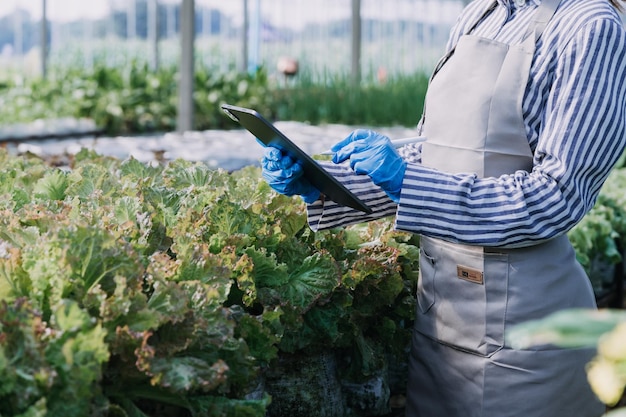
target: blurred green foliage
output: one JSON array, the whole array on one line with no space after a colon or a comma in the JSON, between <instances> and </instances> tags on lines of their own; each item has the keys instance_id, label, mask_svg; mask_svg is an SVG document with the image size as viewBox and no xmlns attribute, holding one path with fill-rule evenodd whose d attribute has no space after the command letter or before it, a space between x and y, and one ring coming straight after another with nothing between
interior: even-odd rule
<instances>
[{"instance_id":1,"label":"blurred green foliage","mask_svg":"<svg viewBox=\"0 0 626 417\"><path fill-rule=\"evenodd\" d=\"M291 80L279 80L268 77L266 70L261 68L252 74L235 71L219 71L198 65L195 72L194 109L194 129L199 130L236 128L220 109L221 104L226 103L253 108L271 119L302 121L314 124L333 123L386 126L397 125L414 126L419 119L428 78L422 74L394 77L382 83L373 80L354 85L348 76L326 76L314 78L305 74ZM52 70L46 79L27 79L18 75L0 84L0 124L69 117L94 119L97 126L109 134L136 134L152 131L175 131L178 100L178 74L175 66L163 67L153 72L146 63L132 62L124 67L113 67L97 63L88 70L80 67Z\"/></svg>"}]
</instances>

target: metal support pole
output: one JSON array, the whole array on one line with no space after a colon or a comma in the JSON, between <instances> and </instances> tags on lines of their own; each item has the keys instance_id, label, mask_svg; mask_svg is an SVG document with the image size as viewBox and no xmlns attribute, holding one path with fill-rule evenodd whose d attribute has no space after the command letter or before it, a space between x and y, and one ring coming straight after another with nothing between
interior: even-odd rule
<instances>
[{"instance_id":1,"label":"metal support pole","mask_svg":"<svg viewBox=\"0 0 626 417\"><path fill-rule=\"evenodd\" d=\"M136 13L136 0L130 0L127 5L127 39L136 39L136 22L137 18Z\"/></svg>"},{"instance_id":2,"label":"metal support pole","mask_svg":"<svg viewBox=\"0 0 626 417\"><path fill-rule=\"evenodd\" d=\"M20 57L20 60L24 54L23 27L22 11L20 8L16 8L14 20L14 29L15 33L14 44L14 51L15 55Z\"/></svg>"},{"instance_id":3,"label":"metal support pole","mask_svg":"<svg viewBox=\"0 0 626 417\"><path fill-rule=\"evenodd\" d=\"M352 38L351 69L352 80L354 84L359 84L361 80L361 16L360 12L361 8L361 0L352 0Z\"/></svg>"},{"instance_id":4,"label":"metal support pole","mask_svg":"<svg viewBox=\"0 0 626 417\"><path fill-rule=\"evenodd\" d=\"M42 0L42 9L41 32L40 42L41 44L41 72L42 78L46 78L47 74L48 47L48 34L47 11L47 0Z\"/></svg>"},{"instance_id":5,"label":"metal support pole","mask_svg":"<svg viewBox=\"0 0 626 417\"><path fill-rule=\"evenodd\" d=\"M87 19L83 19L82 23L83 35L82 39L86 40L84 48L84 65L88 68L92 68L94 63L93 45L94 33L94 26L93 22ZM53 36L53 41L58 39L54 36Z\"/></svg>"},{"instance_id":6,"label":"metal support pole","mask_svg":"<svg viewBox=\"0 0 626 417\"><path fill-rule=\"evenodd\" d=\"M108 0L108 4L109 8L108 16L106 20L106 41L110 41L117 38L117 34L115 24L115 8L111 4L111 0Z\"/></svg>"},{"instance_id":7,"label":"metal support pole","mask_svg":"<svg viewBox=\"0 0 626 417\"><path fill-rule=\"evenodd\" d=\"M254 16L252 22L250 29L250 54L248 64L248 71L251 73L255 73L258 69L260 58L260 47L261 25L261 0L255 0Z\"/></svg>"},{"instance_id":8,"label":"metal support pole","mask_svg":"<svg viewBox=\"0 0 626 417\"><path fill-rule=\"evenodd\" d=\"M158 0L149 0L148 3L148 40L151 52L150 57L150 66L153 71L158 70L159 66L159 28L158 7L159 5Z\"/></svg>"},{"instance_id":9,"label":"metal support pole","mask_svg":"<svg viewBox=\"0 0 626 417\"><path fill-rule=\"evenodd\" d=\"M248 68L248 52L249 46L248 47L249 26L250 28L249 19L249 11L248 0L243 0L243 19L242 42L242 62L241 71L246 72Z\"/></svg>"},{"instance_id":10,"label":"metal support pole","mask_svg":"<svg viewBox=\"0 0 626 417\"><path fill-rule=\"evenodd\" d=\"M180 79L179 84L179 103L177 123L177 130L180 132L188 131L193 129L193 118L194 108L193 104L194 74L194 21L195 13L194 0L182 0L180 23L181 45Z\"/></svg>"},{"instance_id":11,"label":"metal support pole","mask_svg":"<svg viewBox=\"0 0 626 417\"><path fill-rule=\"evenodd\" d=\"M176 5L172 4L166 6L166 35L167 39L175 36L176 32L175 15L175 11Z\"/></svg>"}]
</instances>

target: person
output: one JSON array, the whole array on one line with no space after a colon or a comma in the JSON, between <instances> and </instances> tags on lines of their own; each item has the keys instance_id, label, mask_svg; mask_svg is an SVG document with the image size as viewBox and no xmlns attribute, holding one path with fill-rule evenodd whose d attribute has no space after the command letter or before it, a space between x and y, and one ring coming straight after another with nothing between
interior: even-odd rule
<instances>
[{"instance_id":1,"label":"person","mask_svg":"<svg viewBox=\"0 0 626 417\"><path fill-rule=\"evenodd\" d=\"M301 165L275 148L268 148L262 161L264 178L276 191L288 195L301 195L307 204L309 224L314 231L395 215L395 228L420 235L420 272L415 323L409 363L406 415L410 417L598 417L605 411L586 381L585 366L594 354L590 349L562 349L548 345L521 350L510 345L506 332L518 324L569 308L597 308L590 281L577 261L566 234L593 207L601 187L626 144L626 35L618 11L618 0L475 0L465 7L451 33L446 53L433 72L425 99L424 112L416 129L427 141L395 150L388 138L370 130L357 130L332 147L333 159L322 164L374 210L372 215L338 205L321 194L302 175Z\"/></svg>"}]
</instances>

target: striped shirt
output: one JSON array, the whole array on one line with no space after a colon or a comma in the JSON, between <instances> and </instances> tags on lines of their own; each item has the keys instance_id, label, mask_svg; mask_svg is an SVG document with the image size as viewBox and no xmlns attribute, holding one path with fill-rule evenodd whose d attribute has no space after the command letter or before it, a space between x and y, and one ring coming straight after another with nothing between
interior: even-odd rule
<instances>
[{"instance_id":1,"label":"striped shirt","mask_svg":"<svg viewBox=\"0 0 626 417\"><path fill-rule=\"evenodd\" d=\"M348 166L324 163L325 167L374 210L371 216L326 200L308 205L309 224L315 231L395 215L397 229L434 237L461 244L509 248L528 246L567 233L594 205L601 187L626 145L626 34L619 16L607 0L564 0L538 42L523 102L523 116L529 144L534 156L532 172L519 172L499 177L479 178L475 175L440 172L421 165L420 145L405 146L399 152L408 163L399 204L395 204L365 176L354 174ZM498 7L476 27L473 34L511 44L519 43L540 0L498 0ZM486 10L492 0L474 0L463 12L452 30L447 49L452 48Z\"/></svg>"}]
</instances>

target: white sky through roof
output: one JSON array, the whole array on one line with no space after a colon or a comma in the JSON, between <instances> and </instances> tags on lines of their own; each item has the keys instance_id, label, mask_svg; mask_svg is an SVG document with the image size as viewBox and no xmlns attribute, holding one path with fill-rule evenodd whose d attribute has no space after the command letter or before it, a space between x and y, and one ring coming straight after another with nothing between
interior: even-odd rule
<instances>
[{"instance_id":1,"label":"white sky through roof","mask_svg":"<svg viewBox=\"0 0 626 417\"><path fill-rule=\"evenodd\" d=\"M434 0L415 1L407 0L395 0L391 8L389 1L362 2L362 17L389 20L400 18L437 23L448 23L456 18L461 9L461 2ZM334 2L333 7L321 7L318 1L283 1L261 0L263 18L273 22L280 21L295 29L302 28L306 23L321 22L350 16L350 1ZM47 13L49 19L59 22L78 20L82 18L89 19L101 18L107 15L112 7L123 9L128 2L121 0L47 0ZM41 18L42 0L0 0L0 17L14 13L18 8L27 10L36 21ZM239 22L243 7L243 0L196 0L197 6L203 6L221 10L225 14ZM161 4L181 3L181 0L160 0ZM250 11L254 12L256 0L248 0Z\"/></svg>"}]
</instances>

